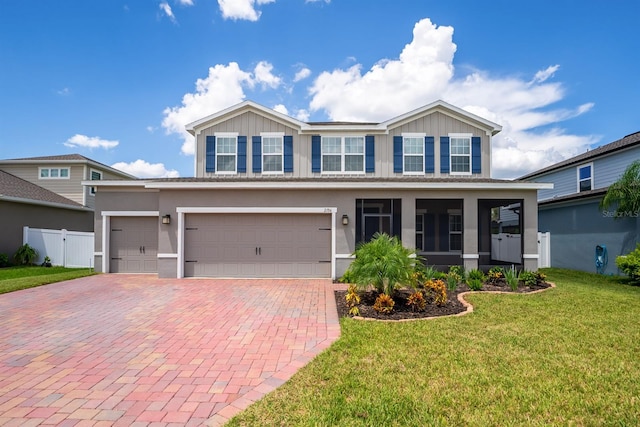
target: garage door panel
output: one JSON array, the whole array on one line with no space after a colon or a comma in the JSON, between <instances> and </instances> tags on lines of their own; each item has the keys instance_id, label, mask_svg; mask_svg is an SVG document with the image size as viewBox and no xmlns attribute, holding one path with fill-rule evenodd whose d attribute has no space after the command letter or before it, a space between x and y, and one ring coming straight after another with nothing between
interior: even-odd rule
<instances>
[{"instance_id":1,"label":"garage door panel","mask_svg":"<svg viewBox=\"0 0 640 427\"><path fill-rule=\"evenodd\" d=\"M115 273L157 273L158 217L111 217L109 254L110 260L109 271Z\"/></svg>"},{"instance_id":2,"label":"garage door panel","mask_svg":"<svg viewBox=\"0 0 640 427\"><path fill-rule=\"evenodd\" d=\"M331 277L331 264L321 261L331 261L331 214L187 214L185 223L185 260L198 262L185 262L185 276L222 277Z\"/></svg>"}]
</instances>

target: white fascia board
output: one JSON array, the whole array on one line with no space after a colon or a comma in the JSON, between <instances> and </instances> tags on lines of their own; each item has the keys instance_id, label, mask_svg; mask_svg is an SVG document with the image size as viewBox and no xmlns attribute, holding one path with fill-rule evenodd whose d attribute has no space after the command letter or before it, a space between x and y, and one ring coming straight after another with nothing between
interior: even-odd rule
<instances>
[{"instance_id":1,"label":"white fascia board","mask_svg":"<svg viewBox=\"0 0 640 427\"><path fill-rule=\"evenodd\" d=\"M144 188L148 181L138 180L133 181L129 180L83 180L80 184L84 186L97 187L139 187Z\"/></svg>"},{"instance_id":2,"label":"white fascia board","mask_svg":"<svg viewBox=\"0 0 640 427\"><path fill-rule=\"evenodd\" d=\"M337 212L337 208L333 207L321 207L317 208L311 207L307 208L303 207L177 207L176 209L177 213L187 214L200 213L264 213L281 214L285 213L298 214L328 214Z\"/></svg>"},{"instance_id":3,"label":"white fascia board","mask_svg":"<svg viewBox=\"0 0 640 427\"><path fill-rule=\"evenodd\" d=\"M309 125L294 118L258 104L252 101L244 101L240 103L193 122L187 124L185 127L190 134L195 135L198 128L208 124L217 119L229 115L232 117L234 112L243 113L246 108L250 107L260 111L261 113L270 115L275 117L290 124L294 127L305 128L309 126Z\"/></svg>"},{"instance_id":4,"label":"white fascia board","mask_svg":"<svg viewBox=\"0 0 640 427\"><path fill-rule=\"evenodd\" d=\"M15 197L9 196L5 196L0 194L0 200L5 201L41 206L81 211L93 212L93 209L80 205L76 206L60 203L51 202Z\"/></svg>"},{"instance_id":5,"label":"white fascia board","mask_svg":"<svg viewBox=\"0 0 640 427\"><path fill-rule=\"evenodd\" d=\"M159 217L159 211L102 211L101 214L104 217L120 217L124 216L129 217Z\"/></svg>"},{"instance_id":6,"label":"white fascia board","mask_svg":"<svg viewBox=\"0 0 640 427\"><path fill-rule=\"evenodd\" d=\"M435 182L431 183L423 182L388 182L382 181L360 182L334 182L327 180L325 181L303 182L288 181L278 182L269 181L265 182L252 181L247 183L236 181L226 182L222 181L210 182L150 182L144 187L150 189L231 189L235 190L260 189L282 189L286 190L293 189L422 189L463 190L467 189L480 190L532 190L553 189L553 184L549 183L517 182L510 183L462 182Z\"/></svg>"}]
</instances>

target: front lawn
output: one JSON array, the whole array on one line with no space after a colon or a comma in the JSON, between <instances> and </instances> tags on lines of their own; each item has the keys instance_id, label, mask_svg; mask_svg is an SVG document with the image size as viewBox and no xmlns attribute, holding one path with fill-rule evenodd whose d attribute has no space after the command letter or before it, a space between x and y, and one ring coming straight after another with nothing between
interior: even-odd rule
<instances>
[{"instance_id":1,"label":"front lawn","mask_svg":"<svg viewBox=\"0 0 640 427\"><path fill-rule=\"evenodd\" d=\"M93 270L86 268L42 267L32 266L24 267L12 267L0 269L0 294L62 281L78 278L95 274Z\"/></svg>"},{"instance_id":2,"label":"front lawn","mask_svg":"<svg viewBox=\"0 0 640 427\"><path fill-rule=\"evenodd\" d=\"M273 425L352 426L498 425L502 426L593 425L637 425L640 403L640 287L626 286L621 279L557 269L544 269L549 279L558 287L535 295L502 295L478 293L466 297L475 307L472 314L461 317L399 323L387 323L341 319L342 337L282 386L230 421L229 426Z\"/></svg>"}]
</instances>

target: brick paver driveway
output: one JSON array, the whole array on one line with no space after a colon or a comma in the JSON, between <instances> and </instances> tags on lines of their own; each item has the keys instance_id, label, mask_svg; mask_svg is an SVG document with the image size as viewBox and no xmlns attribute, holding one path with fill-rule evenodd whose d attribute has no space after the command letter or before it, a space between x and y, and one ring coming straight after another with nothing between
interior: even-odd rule
<instances>
[{"instance_id":1,"label":"brick paver driveway","mask_svg":"<svg viewBox=\"0 0 640 427\"><path fill-rule=\"evenodd\" d=\"M197 279L169 280L146 275L99 275L7 294L0 295L0 425L13 426L41 425L82 426L121 425L218 425L283 383L318 353L329 346L340 335L332 284L329 280L219 280Z\"/></svg>"}]
</instances>

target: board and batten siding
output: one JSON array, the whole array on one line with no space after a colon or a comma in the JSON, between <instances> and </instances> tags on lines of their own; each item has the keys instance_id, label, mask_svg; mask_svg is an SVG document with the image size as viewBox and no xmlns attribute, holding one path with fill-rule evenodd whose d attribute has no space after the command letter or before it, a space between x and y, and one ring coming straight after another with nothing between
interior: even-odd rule
<instances>
[{"instance_id":1,"label":"board and batten siding","mask_svg":"<svg viewBox=\"0 0 640 427\"><path fill-rule=\"evenodd\" d=\"M312 135L357 136L373 135L375 139L375 172L360 175L377 178L384 178L401 176L393 171L393 136L409 133L425 133L425 135L434 137L435 172L424 175L430 177L441 177L440 168L440 136L447 136L451 133L468 133L481 138L482 153L481 174L473 174L474 177L490 178L490 157L491 153L490 138L483 129L476 127L439 112L435 112L406 122L389 130L389 135L379 131L334 131L329 128L325 131L311 132L300 134L298 130L252 112L247 112L202 130L196 137L196 177L211 177L216 175L205 171L206 136L214 136L216 132L234 132L247 137L246 157L247 161L246 173L238 174L249 178L263 175L253 172L252 163L253 157L252 136L258 136L263 132L279 132L293 136L293 175L285 174L294 178L308 178L321 176L323 174L311 172L311 145ZM340 174L330 174L335 177Z\"/></svg>"}]
</instances>

